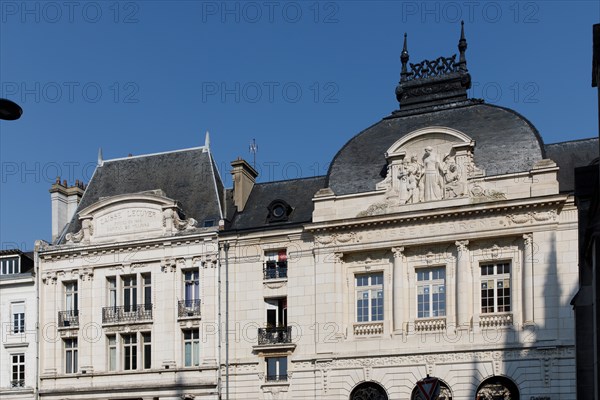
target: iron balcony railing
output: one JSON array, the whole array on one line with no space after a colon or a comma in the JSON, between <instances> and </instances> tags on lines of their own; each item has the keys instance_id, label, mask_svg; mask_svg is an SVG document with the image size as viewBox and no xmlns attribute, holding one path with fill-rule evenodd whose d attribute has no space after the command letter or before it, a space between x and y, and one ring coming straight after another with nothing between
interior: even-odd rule
<instances>
[{"instance_id":1,"label":"iron balcony railing","mask_svg":"<svg viewBox=\"0 0 600 400\"><path fill-rule=\"evenodd\" d=\"M287 278L287 261L283 262L275 262L269 261L265 263L263 268L264 278L265 280L270 279Z\"/></svg>"},{"instance_id":2,"label":"iron balcony railing","mask_svg":"<svg viewBox=\"0 0 600 400\"><path fill-rule=\"evenodd\" d=\"M68 310L66 311L58 311L58 319L59 327L79 327L79 319L78 310Z\"/></svg>"},{"instance_id":3,"label":"iron balcony railing","mask_svg":"<svg viewBox=\"0 0 600 400\"><path fill-rule=\"evenodd\" d=\"M279 344L286 344L292 342L291 326L286 327L268 328L258 328L258 345Z\"/></svg>"},{"instance_id":4,"label":"iron balcony railing","mask_svg":"<svg viewBox=\"0 0 600 400\"><path fill-rule=\"evenodd\" d=\"M195 300L184 300L178 301L178 317L199 317L201 314L201 302L200 298Z\"/></svg>"},{"instance_id":5,"label":"iron balcony railing","mask_svg":"<svg viewBox=\"0 0 600 400\"><path fill-rule=\"evenodd\" d=\"M152 303L147 303L145 304L141 304L129 306L121 306L103 307L102 312L102 323L128 323L142 321L152 320Z\"/></svg>"},{"instance_id":6,"label":"iron balcony railing","mask_svg":"<svg viewBox=\"0 0 600 400\"><path fill-rule=\"evenodd\" d=\"M25 380L11 380L10 383L10 387L13 388L23 388L25 385Z\"/></svg>"},{"instance_id":7,"label":"iron balcony railing","mask_svg":"<svg viewBox=\"0 0 600 400\"><path fill-rule=\"evenodd\" d=\"M266 380L269 381L287 381L288 379L288 375L286 374L284 375L266 375Z\"/></svg>"}]
</instances>

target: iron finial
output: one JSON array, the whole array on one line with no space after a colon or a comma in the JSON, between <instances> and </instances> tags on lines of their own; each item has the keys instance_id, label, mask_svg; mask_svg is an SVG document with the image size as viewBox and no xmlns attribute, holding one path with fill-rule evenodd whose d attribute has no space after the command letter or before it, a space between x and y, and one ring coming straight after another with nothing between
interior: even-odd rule
<instances>
[{"instance_id":1,"label":"iron finial","mask_svg":"<svg viewBox=\"0 0 600 400\"><path fill-rule=\"evenodd\" d=\"M458 45L459 53L459 62L458 64L460 69L466 71L466 61L465 52L467 48L467 43L464 32L464 21L461 21L461 34Z\"/></svg>"},{"instance_id":2,"label":"iron finial","mask_svg":"<svg viewBox=\"0 0 600 400\"><path fill-rule=\"evenodd\" d=\"M409 60L409 56L407 48L407 33L404 34L404 39L403 48L400 59L401 59L402 66L401 73L401 81L405 81L408 76L407 65L407 64Z\"/></svg>"}]
</instances>

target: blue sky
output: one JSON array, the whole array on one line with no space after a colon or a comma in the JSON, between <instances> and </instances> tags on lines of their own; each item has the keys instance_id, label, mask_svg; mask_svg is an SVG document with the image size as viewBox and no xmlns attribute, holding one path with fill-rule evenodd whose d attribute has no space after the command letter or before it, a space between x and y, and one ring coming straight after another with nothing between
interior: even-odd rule
<instances>
[{"instance_id":1,"label":"blue sky","mask_svg":"<svg viewBox=\"0 0 600 400\"><path fill-rule=\"evenodd\" d=\"M597 136L598 124L596 93L591 87L591 25L600 22L600 7L598 1L462 1L434 2L412 1L304 1L300 2L142 1L0 1L0 95L20 103L25 113L19 121L0 121L0 245L31 250L35 239L50 239L51 225L49 187L56 178L90 181L100 146L106 159L165 151L203 145L206 129L211 132L211 147L226 185L231 186L229 162L240 156L251 159L248 147L254 137L258 143L257 164L260 182L325 174L333 155L353 136L398 108L394 93L399 77L403 32L408 32L410 62L456 54L461 19L465 19L468 67L474 83L469 95L519 111L537 127L546 143Z\"/></svg>"}]
</instances>

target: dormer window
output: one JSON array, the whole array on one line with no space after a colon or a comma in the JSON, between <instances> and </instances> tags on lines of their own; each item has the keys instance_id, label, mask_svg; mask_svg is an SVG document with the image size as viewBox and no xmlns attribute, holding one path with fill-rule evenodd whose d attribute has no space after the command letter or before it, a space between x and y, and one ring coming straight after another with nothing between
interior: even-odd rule
<instances>
[{"instance_id":1,"label":"dormer window","mask_svg":"<svg viewBox=\"0 0 600 400\"><path fill-rule=\"evenodd\" d=\"M0 275L16 274L20 273L20 257L11 257L9 258L4 258L0 259Z\"/></svg>"},{"instance_id":2,"label":"dormer window","mask_svg":"<svg viewBox=\"0 0 600 400\"><path fill-rule=\"evenodd\" d=\"M288 218L293 209L288 203L282 200L274 200L269 204L268 209L267 223L276 222L283 222L288 221Z\"/></svg>"}]
</instances>

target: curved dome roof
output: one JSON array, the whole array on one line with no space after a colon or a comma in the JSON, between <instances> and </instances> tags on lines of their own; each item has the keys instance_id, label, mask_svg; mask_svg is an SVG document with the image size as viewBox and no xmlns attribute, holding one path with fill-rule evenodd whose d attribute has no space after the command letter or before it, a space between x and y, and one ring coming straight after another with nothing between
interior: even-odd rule
<instances>
[{"instance_id":1,"label":"curved dome roof","mask_svg":"<svg viewBox=\"0 0 600 400\"><path fill-rule=\"evenodd\" d=\"M486 104L480 101L468 100L458 107L418 114L388 117L361 132L346 143L333 159L327 175L327 185L337 195L357 193L375 190L376 184L384 178L387 164L385 153L394 143L406 135L416 130L432 126L441 126L458 130L475 140L474 157L474 164L485 171L487 176L526 171L530 170L536 162L545 158L544 145L536 128L526 119L515 111L502 107Z\"/></svg>"}]
</instances>

